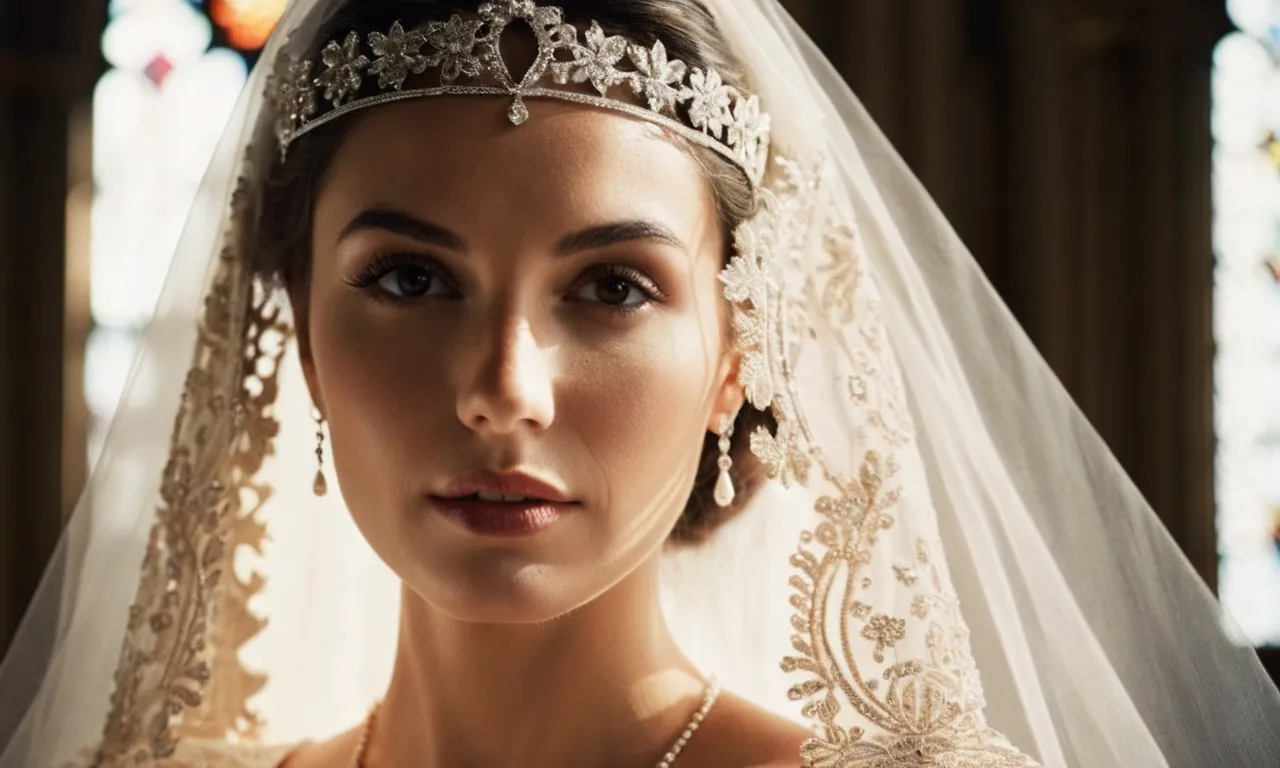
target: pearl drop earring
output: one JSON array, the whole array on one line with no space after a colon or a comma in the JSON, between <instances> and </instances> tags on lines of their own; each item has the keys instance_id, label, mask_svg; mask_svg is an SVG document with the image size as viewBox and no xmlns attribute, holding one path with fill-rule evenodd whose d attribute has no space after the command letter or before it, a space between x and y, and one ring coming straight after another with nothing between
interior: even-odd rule
<instances>
[{"instance_id":1,"label":"pearl drop earring","mask_svg":"<svg viewBox=\"0 0 1280 768\"><path fill-rule=\"evenodd\" d=\"M327 494L327 481L323 471L324 461L324 417L316 410L313 416L316 423L316 445L315 452L317 459L317 468L312 487L314 495L321 498Z\"/></svg>"},{"instance_id":2,"label":"pearl drop earring","mask_svg":"<svg viewBox=\"0 0 1280 768\"><path fill-rule=\"evenodd\" d=\"M717 432L719 438L718 445L720 454L717 463L719 474L714 489L714 499L717 505L723 508L731 505L735 497L735 489L729 471L733 462L729 454L733 432L733 426L735 415L726 415L721 417Z\"/></svg>"}]
</instances>

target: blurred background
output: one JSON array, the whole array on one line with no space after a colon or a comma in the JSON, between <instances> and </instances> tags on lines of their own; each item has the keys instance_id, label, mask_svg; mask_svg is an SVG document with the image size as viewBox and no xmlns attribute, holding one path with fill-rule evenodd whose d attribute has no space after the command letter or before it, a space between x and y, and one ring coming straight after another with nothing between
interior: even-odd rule
<instances>
[{"instance_id":1,"label":"blurred background","mask_svg":"<svg viewBox=\"0 0 1280 768\"><path fill-rule=\"evenodd\" d=\"M1189 558L1236 618L1276 678L1280 666L1280 0L787 0L786 5L828 53L949 217L1037 345L1152 503ZM201 174L234 101L286 0L0 0L0 652L6 645L95 459Z\"/></svg>"}]
</instances>

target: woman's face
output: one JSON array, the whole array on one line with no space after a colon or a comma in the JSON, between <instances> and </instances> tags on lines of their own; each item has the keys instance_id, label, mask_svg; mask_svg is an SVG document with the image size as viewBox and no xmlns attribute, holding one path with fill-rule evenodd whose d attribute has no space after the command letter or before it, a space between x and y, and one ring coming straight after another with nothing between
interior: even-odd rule
<instances>
[{"instance_id":1,"label":"woman's face","mask_svg":"<svg viewBox=\"0 0 1280 768\"><path fill-rule=\"evenodd\" d=\"M506 120L506 100L464 97L421 99L367 110L354 124L334 158L316 200L303 367L314 398L329 422L334 466L348 507L373 548L417 594L448 614L471 621L525 622L549 620L590 600L626 576L659 549L686 504L706 430L741 403L722 319L717 278L726 244L709 185L693 159L650 124L574 105L535 101L530 121L516 129ZM474 491L507 492L509 500L477 500Z\"/></svg>"}]
</instances>

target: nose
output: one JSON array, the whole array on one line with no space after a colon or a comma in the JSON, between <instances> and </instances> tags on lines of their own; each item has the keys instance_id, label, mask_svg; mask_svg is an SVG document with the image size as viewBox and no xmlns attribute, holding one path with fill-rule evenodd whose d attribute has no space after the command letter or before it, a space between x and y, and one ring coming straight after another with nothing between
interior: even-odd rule
<instances>
[{"instance_id":1,"label":"nose","mask_svg":"<svg viewBox=\"0 0 1280 768\"><path fill-rule=\"evenodd\" d=\"M539 348L526 318L508 317L492 324L473 347L472 363L459 386L457 408L459 421L477 433L508 434L522 429L536 431L547 428L554 420L554 400L549 352Z\"/></svg>"}]
</instances>

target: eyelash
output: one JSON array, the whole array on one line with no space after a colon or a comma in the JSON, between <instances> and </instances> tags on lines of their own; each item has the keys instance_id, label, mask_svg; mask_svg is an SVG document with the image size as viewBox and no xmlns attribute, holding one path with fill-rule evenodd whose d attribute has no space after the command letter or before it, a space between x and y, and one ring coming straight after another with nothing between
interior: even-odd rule
<instances>
[{"instance_id":1,"label":"eyelash","mask_svg":"<svg viewBox=\"0 0 1280 768\"><path fill-rule=\"evenodd\" d=\"M611 277L625 279L645 296L645 301L629 306L618 306L601 303L599 304L608 310L621 315L629 315L646 309L651 303L665 301L666 295L661 289L649 276L639 269L623 264L612 263L598 267L584 279L575 284L574 292L592 282Z\"/></svg>"},{"instance_id":2,"label":"eyelash","mask_svg":"<svg viewBox=\"0 0 1280 768\"><path fill-rule=\"evenodd\" d=\"M452 283L442 277L446 273L434 260L420 254L408 253L380 254L353 276L343 280L354 289L366 292L377 301L386 302L405 302L417 299L396 296L378 288L378 283L394 270L412 267L429 272L434 280L440 280L453 289Z\"/></svg>"},{"instance_id":3,"label":"eyelash","mask_svg":"<svg viewBox=\"0 0 1280 768\"><path fill-rule=\"evenodd\" d=\"M443 269L432 259L415 253L392 253L379 255L353 276L343 280L352 288L366 293L379 302L402 302L415 301L423 297L409 298L399 297L377 288L378 283L389 274L397 269L411 267L429 271L435 280L442 280ZM599 266L586 277L575 284L571 292L575 292L591 282L611 277L622 278L631 284L645 296L645 301L630 306L617 306L598 302L603 308L621 315L629 315L646 309L650 303L664 301L667 297L660 287L643 271L625 264L612 263Z\"/></svg>"}]
</instances>

